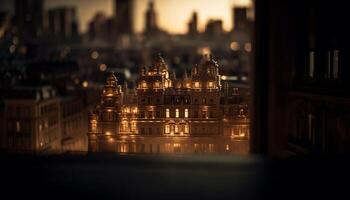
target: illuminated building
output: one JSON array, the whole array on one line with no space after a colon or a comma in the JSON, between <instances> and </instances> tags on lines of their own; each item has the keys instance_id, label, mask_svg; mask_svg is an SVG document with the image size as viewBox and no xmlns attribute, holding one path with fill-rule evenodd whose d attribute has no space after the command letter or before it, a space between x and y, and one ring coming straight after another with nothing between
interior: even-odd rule
<instances>
[{"instance_id":1,"label":"illuminated building","mask_svg":"<svg viewBox=\"0 0 350 200\"><path fill-rule=\"evenodd\" d=\"M178 153L248 153L249 127L248 108L239 93L238 88L222 87L219 72L219 64L209 56L205 56L200 63L192 68L190 76L185 72L182 79L176 79L174 74L170 73L167 65L162 57L158 56L152 66L140 68L138 85L136 89L128 89L126 84L123 88L117 84L117 80L113 73L108 78L101 97L101 102L89 115L88 139L89 152L109 151L113 152Z\"/></svg>"}]
</instances>

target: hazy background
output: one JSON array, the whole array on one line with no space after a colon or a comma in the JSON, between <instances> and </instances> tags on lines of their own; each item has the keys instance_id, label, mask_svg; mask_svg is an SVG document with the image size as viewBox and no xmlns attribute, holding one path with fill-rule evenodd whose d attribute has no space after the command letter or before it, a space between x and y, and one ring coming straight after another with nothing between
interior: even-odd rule
<instances>
[{"instance_id":1,"label":"hazy background","mask_svg":"<svg viewBox=\"0 0 350 200\"><path fill-rule=\"evenodd\" d=\"M161 28L166 30L171 33L185 33L187 30L187 23L193 11L198 11L199 30L202 31L208 19L215 18L223 20L223 27L226 32L232 29L232 14L231 10L232 6L246 6L251 4L250 0L154 0L155 6L155 10L157 10L158 16L157 15L158 24ZM80 32L86 32L88 22L92 19L96 12L100 11L104 12L107 16L111 16L113 14L114 6L114 0L45 0L45 7L46 9L59 6L66 6L70 5L76 7L79 20L79 28ZM144 27L144 16L149 0L135 0L134 11L134 27L137 32L141 32ZM13 10L11 2L14 0L1 0L0 5L0 10Z\"/></svg>"}]
</instances>

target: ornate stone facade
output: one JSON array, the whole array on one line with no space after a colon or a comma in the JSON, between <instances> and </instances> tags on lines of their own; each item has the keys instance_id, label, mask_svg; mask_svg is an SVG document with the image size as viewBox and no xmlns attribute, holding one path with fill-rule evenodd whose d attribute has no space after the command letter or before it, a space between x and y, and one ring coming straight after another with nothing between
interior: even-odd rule
<instances>
[{"instance_id":1,"label":"ornate stone facade","mask_svg":"<svg viewBox=\"0 0 350 200\"><path fill-rule=\"evenodd\" d=\"M167 65L159 55L151 67L141 67L139 74L139 80L136 89L129 89L126 84L123 88L117 84L117 80L113 73L108 78L101 97L101 102L89 116L89 126L88 135L90 152L98 152L103 151L133 153L233 153L245 154L249 151L249 127L248 106L238 89L227 85L221 86L218 63L209 56L205 56L199 65L193 67L189 76L186 71L181 79L176 79L175 73L170 73Z\"/></svg>"}]
</instances>

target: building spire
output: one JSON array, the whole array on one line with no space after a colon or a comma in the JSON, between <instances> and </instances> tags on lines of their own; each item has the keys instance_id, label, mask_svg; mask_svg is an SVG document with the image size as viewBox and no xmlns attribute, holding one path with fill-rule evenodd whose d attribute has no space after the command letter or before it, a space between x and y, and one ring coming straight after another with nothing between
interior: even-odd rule
<instances>
[{"instance_id":1,"label":"building spire","mask_svg":"<svg viewBox=\"0 0 350 200\"><path fill-rule=\"evenodd\" d=\"M114 76L114 72L111 72L107 79L106 84L108 86L116 86L117 84L117 79L115 75Z\"/></svg>"},{"instance_id":2,"label":"building spire","mask_svg":"<svg viewBox=\"0 0 350 200\"><path fill-rule=\"evenodd\" d=\"M154 65L158 68L159 68L160 71L165 70L169 69L168 68L162 56L161 57L161 53L158 53L155 58L154 63Z\"/></svg>"},{"instance_id":3,"label":"building spire","mask_svg":"<svg viewBox=\"0 0 350 200\"><path fill-rule=\"evenodd\" d=\"M183 79L188 79L188 76L186 68L185 70L184 68Z\"/></svg>"}]
</instances>

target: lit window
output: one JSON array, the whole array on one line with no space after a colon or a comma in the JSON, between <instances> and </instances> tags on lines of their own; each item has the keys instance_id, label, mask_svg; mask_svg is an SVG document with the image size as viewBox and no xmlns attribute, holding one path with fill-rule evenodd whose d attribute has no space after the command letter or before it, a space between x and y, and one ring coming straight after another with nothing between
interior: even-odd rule
<instances>
[{"instance_id":1,"label":"lit window","mask_svg":"<svg viewBox=\"0 0 350 200\"><path fill-rule=\"evenodd\" d=\"M137 128L136 123L137 122L133 121L131 123L131 131L135 132Z\"/></svg>"},{"instance_id":2,"label":"lit window","mask_svg":"<svg viewBox=\"0 0 350 200\"><path fill-rule=\"evenodd\" d=\"M228 143L226 146L226 151L229 151L230 149L230 147Z\"/></svg>"},{"instance_id":3,"label":"lit window","mask_svg":"<svg viewBox=\"0 0 350 200\"><path fill-rule=\"evenodd\" d=\"M176 118L179 118L179 109L176 109Z\"/></svg>"},{"instance_id":4,"label":"lit window","mask_svg":"<svg viewBox=\"0 0 350 200\"><path fill-rule=\"evenodd\" d=\"M239 130L239 135L240 137L244 137L246 135L247 131L247 127L245 126L241 126Z\"/></svg>"},{"instance_id":5,"label":"lit window","mask_svg":"<svg viewBox=\"0 0 350 200\"><path fill-rule=\"evenodd\" d=\"M200 86L199 82L195 82L194 85L195 88L199 88Z\"/></svg>"},{"instance_id":6,"label":"lit window","mask_svg":"<svg viewBox=\"0 0 350 200\"><path fill-rule=\"evenodd\" d=\"M166 111L166 118L169 118L170 116L170 109L167 108Z\"/></svg>"},{"instance_id":7,"label":"lit window","mask_svg":"<svg viewBox=\"0 0 350 200\"><path fill-rule=\"evenodd\" d=\"M170 125L170 133L173 134L174 132L174 125L172 125L174 124Z\"/></svg>"},{"instance_id":8,"label":"lit window","mask_svg":"<svg viewBox=\"0 0 350 200\"><path fill-rule=\"evenodd\" d=\"M96 132L97 130L97 122L98 121L94 120L92 122L92 132ZM41 129L41 124L40 127Z\"/></svg>"},{"instance_id":9,"label":"lit window","mask_svg":"<svg viewBox=\"0 0 350 200\"><path fill-rule=\"evenodd\" d=\"M186 124L184 127L184 131L187 135L189 132L189 126Z\"/></svg>"},{"instance_id":10,"label":"lit window","mask_svg":"<svg viewBox=\"0 0 350 200\"><path fill-rule=\"evenodd\" d=\"M310 51L309 54L309 69L308 74L312 79L314 76L314 59L315 53L314 51Z\"/></svg>"},{"instance_id":11,"label":"lit window","mask_svg":"<svg viewBox=\"0 0 350 200\"><path fill-rule=\"evenodd\" d=\"M160 88L160 81L159 83L158 81L154 83L154 88Z\"/></svg>"},{"instance_id":12,"label":"lit window","mask_svg":"<svg viewBox=\"0 0 350 200\"><path fill-rule=\"evenodd\" d=\"M168 133L166 134L170 133L170 126L169 125L165 125L165 133Z\"/></svg>"},{"instance_id":13,"label":"lit window","mask_svg":"<svg viewBox=\"0 0 350 200\"><path fill-rule=\"evenodd\" d=\"M112 134L108 131L104 133L106 134L104 135L110 135Z\"/></svg>"},{"instance_id":14,"label":"lit window","mask_svg":"<svg viewBox=\"0 0 350 200\"><path fill-rule=\"evenodd\" d=\"M124 132L128 130L128 125L127 121L123 121L122 124L122 131L124 131Z\"/></svg>"},{"instance_id":15,"label":"lit window","mask_svg":"<svg viewBox=\"0 0 350 200\"><path fill-rule=\"evenodd\" d=\"M181 144L177 143L174 143L173 146L174 147L173 151L176 153L182 152L181 151Z\"/></svg>"},{"instance_id":16,"label":"lit window","mask_svg":"<svg viewBox=\"0 0 350 200\"><path fill-rule=\"evenodd\" d=\"M208 81L208 88L214 88L214 83L210 81L209 83Z\"/></svg>"},{"instance_id":17,"label":"lit window","mask_svg":"<svg viewBox=\"0 0 350 200\"><path fill-rule=\"evenodd\" d=\"M209 152L214 152L214 144L209 144Z\"/></svg>"},{"instance_id":18,"label":"lit window","mask_svg":"<svg viewBox=\"0 0 350 200\"><path fill-rule=\"evenodd\" d=\"M175 133L178 133L179 131L178 125L175 125Z\"/></svg>"},{"instance_id":19,"label":"lit window","mask_svg":"<svg viewBox=\"0 0 350 200\"><path fill-rule=\"evenodd\" d=\"M147 84L144 80L142 83L142 88L147 88Z\"/></svg>"},{"instance_id":20,"label":"lit window","mask_svg":"<svg viewBox=\"0 0 350 200\"><path fill-rule=\"evenodd\" d=\"M18 121L16 121L16 132L20 132L21 130L20 122Z\"/></svg>"},{"instance_id":21,"label":"lit window","mask_svg":"<svg viewBox=\"0 0 350 200\"><path fill-rule=\"evenodd\" d=\"M189 113L188 109L185 109L184 113L184 117L187 118L188 118L189 114Z\"/></svg>"},{"instance_id":22,"label":"lit window","mask_svg":"<svg viewBox=\"0 0 350 200\"><path fill-rule=\"evenodd\" d=\"M125 113L129 113L130 111L129 107L125 107L124 110Z\"/></svg>"}]
</instances>

